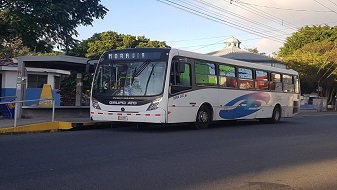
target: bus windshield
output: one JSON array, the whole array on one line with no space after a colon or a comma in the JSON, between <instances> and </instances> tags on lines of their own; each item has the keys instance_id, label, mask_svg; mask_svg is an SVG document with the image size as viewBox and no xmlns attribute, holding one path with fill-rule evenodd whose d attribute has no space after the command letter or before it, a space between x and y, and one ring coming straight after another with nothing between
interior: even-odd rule
<instances>
[{"instance_id":1,"label":"bus windshield","mask_svg":"<svg viewBox=\"0 0 337 190\"><path fill-rule=\"evenodd\" d=\"M94 79L93 84L93 96L152 96L161 94L163 90L166 68L167 64L163 61L151 61L149 58L148 60L136 62L137 61L126 61L120 62L116 61L102 62L98 65Z\"/></svg>"}]
</instances>

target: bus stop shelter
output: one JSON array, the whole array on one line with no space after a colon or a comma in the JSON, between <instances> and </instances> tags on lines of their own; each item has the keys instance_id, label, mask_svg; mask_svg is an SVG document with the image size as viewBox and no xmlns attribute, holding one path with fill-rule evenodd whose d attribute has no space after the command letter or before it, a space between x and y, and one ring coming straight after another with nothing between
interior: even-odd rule
<instances>
[{"instance_id":1,"label":"bus stop shelter","mask_svg":"<svg viewBox=\"0 0 337 190\"><path fill-rule=\"evenodd\" d=\"M27 76L26 67L42 68L51 69L56 69L65 70L77 73L76 84L76 99L75 106L81 106L82 78L82 73L85 73L86 71L93 72L94 70L94 64L91 59L77 57L71 56L60 55L58 56L19 56L18 59L17 75L16 88L16 101L25 101L25 97L27 84ZM22 118L22 109L23 103L17 103L18 108L17 109L17 118Z\"/></svg>"}]
</instances>

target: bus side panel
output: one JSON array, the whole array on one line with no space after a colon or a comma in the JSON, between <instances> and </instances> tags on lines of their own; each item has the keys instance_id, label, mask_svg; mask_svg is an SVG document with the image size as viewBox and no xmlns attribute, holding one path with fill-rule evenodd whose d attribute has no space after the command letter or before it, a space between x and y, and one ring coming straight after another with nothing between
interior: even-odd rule
<instances>
[{"instance_id":1,"label":"bus side panel","mask_svg":"<svg viewBox=\"0 0 337 190\"><path fill-rule=\"evenodd\" d=\"M261 92L226 89L219 89L219 95L218 106L216 109L216 120L224 120L247 119L251 119L256 118L258 112L264 113L267 107L267 101L269 101L270 97L268 93L266 94Z\"/></svg>"},{"instance_id":2,"label":"bus side panel","mask_svg":"<svg viewBox=\"0 0 337 190\"><path fill-rule=\"evenodd\" d=\"M216 109L216 120L254 119L257 118L271 118L272 116L273 110L276 104L280 104L282 109L282 117L293 117L293 104L295 95L291 94L261 91L247 91L241 90L219 89L219 105Z\"/></svg>"},{"instance_id":3,"label":"bus side panel","mask_svg":"<svg viewBox=\"0 0 337 190\"><path fill-rule=\"evenodd\" d=\"M195 122L196 120L196 115L199 108L203 103L208 103L212 105L213 107L217 105L218 93L218 89L214 88L211 89L207 88L209 89L202 89L184 93L176 95L170 98L169 97L168 106L168 123L189 122ZM213 114L213 118L214 120L215 113ZM211 111L214 112L214 109Z\"/></svg>"}]
</instances>

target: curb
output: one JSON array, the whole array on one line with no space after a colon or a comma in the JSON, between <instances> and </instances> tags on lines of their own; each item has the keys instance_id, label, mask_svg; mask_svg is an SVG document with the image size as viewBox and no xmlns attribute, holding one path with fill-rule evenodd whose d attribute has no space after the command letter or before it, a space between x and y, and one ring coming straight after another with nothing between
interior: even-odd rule
<instances>
[{"instance_id":1,"label":"curb","mask_svg":"<svg viewBox=\"0 0 337 190\"><path fill-rule=\"evenodd\" d=\"M1 128L0 130L0 134L20 133L25 133L43 131L64 130L71 130L73 127L71 122L53 121L55 122L46 122L34 124L24 125L15 127Z\"/></svg>"}]
</instances>

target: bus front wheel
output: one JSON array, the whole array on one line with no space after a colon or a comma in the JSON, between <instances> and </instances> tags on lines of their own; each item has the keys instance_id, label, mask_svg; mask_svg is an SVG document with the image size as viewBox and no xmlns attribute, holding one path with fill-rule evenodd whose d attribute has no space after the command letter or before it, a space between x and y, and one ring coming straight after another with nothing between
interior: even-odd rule
<instances>
[{"instance_id":1,"label":"bus front wheel","mask_svg":"<svg viewBox=\"0 0 337 190\"><path fill-rule=\"evenodd\" d=\"M194 125L196 129L204 129L208 127L211 122L211 112L209 108L207 106L203 105L199 108L199 109L197 113L196 121L195 121Z\"/></svg>"}]
</instances>

